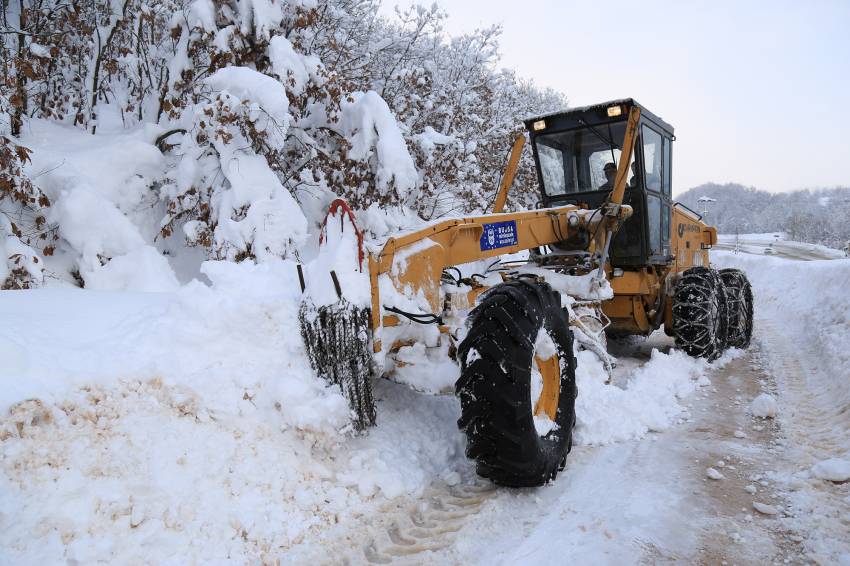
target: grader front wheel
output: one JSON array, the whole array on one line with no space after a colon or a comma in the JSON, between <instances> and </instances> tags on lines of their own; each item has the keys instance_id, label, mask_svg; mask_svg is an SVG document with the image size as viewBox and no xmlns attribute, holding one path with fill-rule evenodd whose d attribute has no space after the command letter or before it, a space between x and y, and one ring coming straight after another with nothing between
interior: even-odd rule
<instances>
[{"instance_id":1,"label":"grader front wheel","mask_svg":"<svg viewBox=\"0 0 850 566\"><path fill-rule=\"evenodd\" d=\"M470 330L457 351L462 373L456 384L456 391L461 403L461 417L457 424L467 435L467 456L476 461L478 474L502 485L513 487L540 486L554 478L563 465L571 447L576 392L572 334L562 307L560 295L546 284L525 280L505 282L490 290L470 315Z\"/></svg>"}]
</instances>

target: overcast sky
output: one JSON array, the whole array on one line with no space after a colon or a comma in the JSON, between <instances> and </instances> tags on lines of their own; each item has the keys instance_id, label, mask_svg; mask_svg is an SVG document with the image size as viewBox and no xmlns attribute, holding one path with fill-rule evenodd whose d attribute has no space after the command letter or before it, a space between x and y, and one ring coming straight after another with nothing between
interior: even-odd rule
<instances>
[{"instance_id":1,"label":"overcast sky","mask_svg":"<svg viewBox=\"0 0 850 566\"><path fill-rule=\"evenodd\" d=\"M503 25L501 66L514 69L539 85L551 87L566 94L572 107L631 96L674 126L678 140L674 143L674 193L705 182L737 182L773 192L850 184L850 0L748 1L662 1L436 0L449 15L445 31L454 35L492 24ZM392 14L392 7L421 3L407 0L384 0L385 13Z\"/></svg>"}]
</instances>

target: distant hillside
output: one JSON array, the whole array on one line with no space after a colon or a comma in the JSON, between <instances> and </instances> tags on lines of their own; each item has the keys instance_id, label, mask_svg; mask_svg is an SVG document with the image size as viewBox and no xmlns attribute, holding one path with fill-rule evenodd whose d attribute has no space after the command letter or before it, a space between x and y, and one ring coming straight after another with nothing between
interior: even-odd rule
<instances>
[{"instance_id":1,"label":"distant hillside","mask_svg":"<svg viewBox=\"0 0 850 566\"><path fill-rule=\"evenodd\" d=\"M850 240L850 187L840 187L831 189L805 190L783 193L773 193L733 183L723 184L707 183L691 189L677 196L676 200L701 213L705 206L697 200L704 196L717 200L708 204L707 221L716 226L721 233L746 233L784 231L791 239L841 248Z\"/></svg>"}]
</instances>

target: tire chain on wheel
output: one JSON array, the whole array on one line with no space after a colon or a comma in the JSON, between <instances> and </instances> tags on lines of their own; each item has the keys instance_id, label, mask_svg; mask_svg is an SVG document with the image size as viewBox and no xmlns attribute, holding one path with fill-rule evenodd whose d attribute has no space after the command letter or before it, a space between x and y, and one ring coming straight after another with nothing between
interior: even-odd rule
<instances>
[{"instance_id":1,"label":"tire chain on wheel","mask_svg":"<svg viewBox=\"0 0 850 566\"><path fill-rule=\"evenodd\" d=\"M461 417L457 424L467 437L466 455L476 461L478 474L502 485L516 487L539 486L554 478L563 465L572 443L572 428L575 422L574 405L576 396L573 339L566 312L561 308L561 296L547 284L526 280L517 280L500 284L488 292L469 316L469 332L457 350L462 374L456 384L456 392L461 402ZM560 364L561 388L555 421L557 428L541 438L535 429L530 394L531 374L536 336L542 326L557 346Z\"/></svg>"},{"instance_id":2,"label":"tire chain on wheel","mask_svg":"<svg viewBox=\"0 0 850 566\"><path fill-rule=\"evenodd\" d=\"M746 348L750 345L753 327L753 298L751 286L745 274L740 270L732 268L728 268L718 271L726 291L728 320L727 344L731 347Z\"/></svg>"},{"instance_id":3,"label":"tire chain on wheel","mask_svg":"<svg viewBox=\"0 0 850 566\"><path fill-rule=\"evenodd\" d=\"M726 295L723 283L718 273L711 268L699 266L686 270L677 283L672 308L674 333L676 345L693 357L706 357L709 361L717 359L726 347L727 331L727 314Z\"/></svg>"},{"instance_id":4,"label":"tire chain on wheel","mask_svg":"<svg viewBox=\"0 0 850 566\"><path fill-rule=\"evenodd\" d=\"M299 319L302 337L311 365L318 375L339 387L351 410L353 427L360 431L376 423L376 408L371 386L372 370L372 354L368 331L370 320L370 309L354 306L343 298L336 303L317 308L309 301L303 302L299 312Z\"/></svg>"}]
</instances>

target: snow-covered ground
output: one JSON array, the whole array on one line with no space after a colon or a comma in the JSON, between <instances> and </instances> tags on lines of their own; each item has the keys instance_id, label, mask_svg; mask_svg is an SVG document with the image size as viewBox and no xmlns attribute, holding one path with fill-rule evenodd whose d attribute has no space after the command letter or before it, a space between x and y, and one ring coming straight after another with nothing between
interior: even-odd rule
<instances>
[{"instance_id":1,"label":"snow-covered ground","mask_svg":"<svg viewBox=\"0 0 850 566\"><path fill-rule=\"evenodd\" d=\"M666 336L612 343L611 350L621 360L612 385L605 385L602 364L588 351L579 352L578 443L556 483L534 490L496 489L477 478L463 453L464 438L457 430L458 402L451 396L429 396L383 380L377 381L378 425L361 436L350 433L343 397L312 375L297 333L297 278L293 263L204 264L211 286L196 282L170 293L98 292L63 288L0 293L0 412L0 562L14 564L79 563L260 563L519 563L634 563L659 560L757 563L783 558L850 564L850 484L842 482L848 464L850 307L844 295L850 260L800 262L768 257L712 252L718 263L746 268L755 286L757 327L751 352L732 351L713 365L683 356ZM753 417L750 402L764 392L778 400L776 419Z\"/></svg>"},{"instance_id":2,"label":"snow-covered ground","mask_svg":"<svg viewBox=\"0 0 850 566\"><path fill-rule=\"evenodd\" d=\"M768 474L787 499L790 512L784 523L804 538L804 546L808 557L820 563L850 564L850 399L850 303L846 291L846 283L850 278L850 259L799 261L720 252L715 255L721 263L743 269L749 274L756 292L756 326L765 366L775 381L782 450L775 469Z\"/></svg>"}]
</instances>

